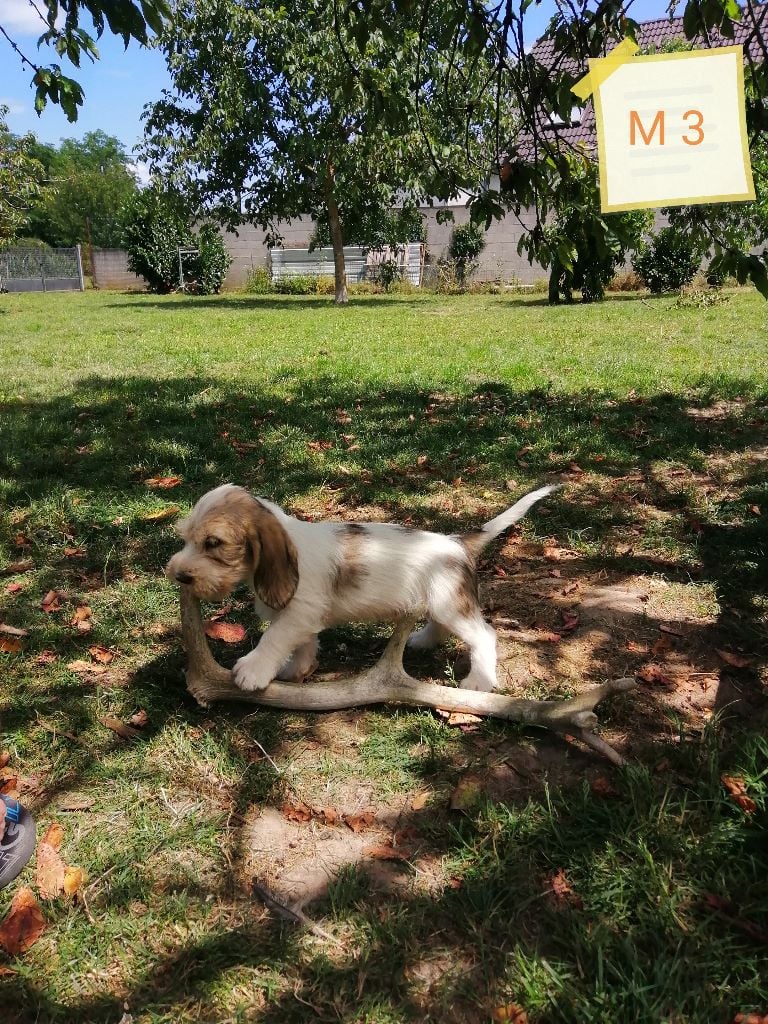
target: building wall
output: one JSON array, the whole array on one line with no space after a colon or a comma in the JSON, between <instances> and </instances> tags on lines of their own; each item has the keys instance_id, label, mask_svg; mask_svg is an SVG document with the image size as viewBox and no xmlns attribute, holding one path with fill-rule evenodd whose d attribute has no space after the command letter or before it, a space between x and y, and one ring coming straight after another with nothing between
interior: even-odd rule
<instances>
[{"instance_id":1,"label":"building wall","mask_svg":"<svg viewBox=\"0 0 768 1024\"><path fill-rule=\"evenodd\" d=\"M92 269L94 285L99 288L122 290L146 290L147 286L145 280L132 273L128 268L127 255L124 251L117 249L105 249L93 248L92 253Z\"/></svg>"}]
</instances>

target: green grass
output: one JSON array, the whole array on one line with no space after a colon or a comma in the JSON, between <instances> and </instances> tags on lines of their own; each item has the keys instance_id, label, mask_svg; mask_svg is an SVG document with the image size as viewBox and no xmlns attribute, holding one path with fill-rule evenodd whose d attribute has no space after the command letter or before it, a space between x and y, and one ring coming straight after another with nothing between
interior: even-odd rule
<instances>
[{"instance_id":1,"label":"green grass","mask_svg":"<svg viewBox=\"0 0 768 1024\"><path fill-rule=\"evenodd\" d=\"M672 299L615 298L599 306L549 308L537 300L489 296L362 297L340 311L325 298L260 297L162 298L104 293L0 296L0 567L31 558L33 571L0 577L0 620L29 630L21 655L0 654L0 739L40 825L63 821L65 859L88 870L87 905L45 904L49 930L0 980L0 1015L7 1021L117 1022L127 1004L136 1024L195 1022L484 1022L505 1002L524 1005L531 1021L728 1024L739 1010L768 1013L768 853L765 665L768 648L768 306L746 290L711 310L676 309ZM749 654L750 670L722 677L717 713L707 726L680 710L677 721L654 691L612 702L600 716L628 740L634 766L616 773L617 798L600 798L586 782L606 769L557 740L488 722L477 733L454 731L426 712L360 711L323 730L321 717L194 707L184 692L176 597L161 568L178 545L169 520L147 518L173 505L186 510L205 489L231 479L309 516L379 515L453 531L489 518L524 489L563 471L572 486L524 523L523 539L571 547L590 571L663 581L713 618L702 642ZM414 854L395 893L378 891L360 865L347 866L307 913L337 938L335 944L282 924L248 894L253 865L248 840L254 812L296 799L353 811L368 803L394 812L425 788L432 794L422 811L404 816ZM505 802L482 796L466 813L447 812L448 793L466 772L486 773L520 761L522 750L531 769ZM324 650L326 671L372 662L382 647L386 628L350 626L333 631ZM148 711L147 739L127 744L99 724L105 714L126 719L140 707ZM105 674L82 675L67 668L97 643L116 653ZM720 774L742 775L759 810L748 817L724 794ZM453 674L458 650L450 645L417 666L426 674ZM563 868L580 902L559 902L551 895L551 876ZM82 636L69 624L77 602L91 606L93 630ZM74 791L95 801L88 811L61 812L61 800ZM40 601L50 588L66 592L61 613L43 613ZM229 614L256 635L244 593ZM148 489L146 478L179 475L183 484L168 491ZM538 694L567 686L567 671L530 687ZM0 915L9 905L14 886L0 893ZM230 663L244 648L215 651ZM44 649L57 657L50 665L35 661Z\"/></svg>"}]
</instances>

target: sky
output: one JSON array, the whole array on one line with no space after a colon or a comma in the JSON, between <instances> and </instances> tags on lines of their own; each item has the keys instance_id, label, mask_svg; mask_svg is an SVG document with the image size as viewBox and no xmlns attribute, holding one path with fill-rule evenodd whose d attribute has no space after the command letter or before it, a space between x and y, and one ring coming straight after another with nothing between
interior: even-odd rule
<instances>
[{"instance_id":1,"label":"sky","mask_svg":"<svg viewBox=\"0 0 768 1024\"><path fill-rule=\"evenodd\" d=\"M0 24L30 60L44 64L60 62L65 73L76 79L84 89L85 101L76 122L71 124L57 106L49 102L39 117L34 110L34 93L30 69L23 65L6 40L0 35L0 102L10 107L8 123L11 130L19 135L31 130L41 141L56 144L63 138L81 138L86 132L100 129L119 138L130 153L143 135L141 112L145 105L159 98L162 90L171 85L162 55L132 42L126 50L121 40L106 32L97 43L101 59L93 64L86 57L80 69L74 69L52 52L37 51L37 39L43 30L43 24L30 0L0 0ZM531 26L531 43L544 27L555 8L555 0L543 0L540 4L531 8L526 16L526 24ZM668 0L634 0L631 11L636 21L665 17Z\"/></svg>"}]
</instances>

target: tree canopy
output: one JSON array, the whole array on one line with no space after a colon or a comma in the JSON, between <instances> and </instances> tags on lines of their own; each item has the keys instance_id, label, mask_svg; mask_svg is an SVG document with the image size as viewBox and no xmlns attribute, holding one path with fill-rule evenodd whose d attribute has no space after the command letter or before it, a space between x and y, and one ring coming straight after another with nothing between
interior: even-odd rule
<instances>
[{"instance_id":1,"label":"tree canopy","mask_svg":"<svg viewBox=\"0 0 768 1024\"><path fill-rule=\"evenodd\" d=\"M48 189L33 205L28 220L21 233L26 236L38 238L53 246L70 246L84 242L99 247L120 247L124 223L123 207L138 188L130 158L120 140L101 131L87 132L82 140L64 139L58 147L34 141L29 149L44 167Z\"/></svg>"},{"instance_id":2,"label":"tree canopy","mask_svg":"<svg viewBox=\"0 0 768 1024\"><path fill-rule=\"evenodd\" d=\"M131 39L148 46L151 32L159 32L170 11L167 0L139 0L138 4L130 0L29 0L30 6L39 16L41 34L36 45L51 47L60 58L66 58L75 68L79 68L83 57L96 61L99 56L96 40L107 30L122 38L126 48ZM66 74L59 63L45 64L33 58L14 37L11 30L0 23L0 33L21 63L32 72L32 84L36 87L35 108L39 114L49 101L61 105L69 121L75 121L84 99L82 88L76 80ZM81 24L84 18L87 28Z\"/></svg>"},{"instance_id":3,"label":"tree canopy","mask_svg":"<svg viewBox=\"0 0 768 1024\"><path fill-rule=\"evenodd\" d=\"M6 106L0 105L0 244L12 240L28 221L33 204L44 194L45 167L35 156L34 149L35 141L32 135L18 137L9 131L6 121L8 110Z\"/></svg>"},{"instance_id":4,"label":"tree canopy","mask_svg":"<svg viewBox=\"0 0 768 1024\"><path fill-rule=\"evenodd\" d=\"M453 78L441 81L440 65L447 60L438 43L440 4L435 4L429 25L405 10L394 15L394 33L371 32L361 49L325 0L267 0L263 2L180 0L174 18L160 38L175 87L148 111L145 155L175 186L194 193L207 210L232 227L248 219L263 226L271 242L279 240L279 222L306 214L327 225L335 256L337 301L346 301L342 247L393 205L451 191L451 185L440 171L437 157L487 169L487 140L482 136L490 122L482 56L455 57ZM471 131L463 132L466 105L476 102ZM427 95L412 86L428 80Z\"/></svg>"}]
</instances>

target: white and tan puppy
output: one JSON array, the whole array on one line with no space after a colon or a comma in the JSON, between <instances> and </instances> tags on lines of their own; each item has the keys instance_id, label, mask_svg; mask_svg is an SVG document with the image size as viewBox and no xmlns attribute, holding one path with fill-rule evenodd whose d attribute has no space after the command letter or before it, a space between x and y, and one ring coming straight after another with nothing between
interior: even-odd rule
<instances>
[{"instance_id":1,"label":"white and tan puppy","mask_svg":"<svg viewBox=\"0 0 768 1024\"><path fill-rule=\"evenodd\" d=\"M253 497L241 487L227 484L206 493L177 528L186 546L171 558L165 570L169 578L191 588L197 598L209 601L223 600L240 582L248 582L254 590L256 612L270 623L255 649L235 663L233 681L243 690L262 690L275 678L300 681L315 668L318 632L333 625L354 621L396 620L408 616L427 618L427 624L410 638L411 647L431 648L452 633L469 646L472 667L461 686L488 691L496 685L496 638L494 630L484 621L478 599L476 560L483 548L520 519L537 502L560 487L547 485L524 496L507 510L478 529L462 535L448 536L393 524L377 523L307 522L296 519L271 502Z\"/></svg>"}]
</instances>

